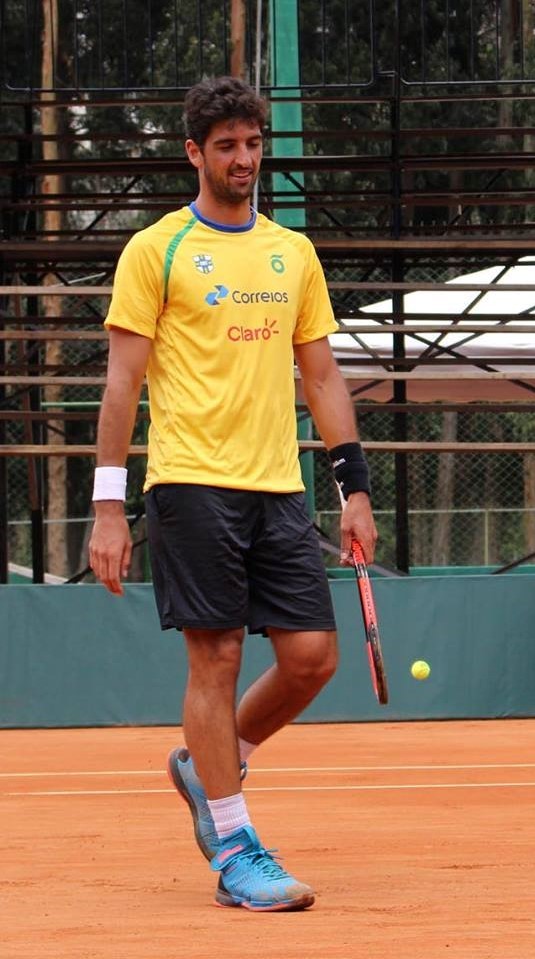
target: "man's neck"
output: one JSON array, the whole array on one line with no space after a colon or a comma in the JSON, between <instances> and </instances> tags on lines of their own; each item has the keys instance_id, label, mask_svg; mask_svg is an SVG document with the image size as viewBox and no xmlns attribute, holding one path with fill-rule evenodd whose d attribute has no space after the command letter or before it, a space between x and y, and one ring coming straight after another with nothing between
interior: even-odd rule
<instances>
[{"instance_id":1,"label":"man's neck","mask_svg":"<svg viewBox=\"0 0 535 959\"><path fill-rule=\"evenodd\" d=\"M200 193L194 202L196 208L202 216L206 219L219 224L231 226L245 226L251 221L251 206L249 197L239 204L227 204L219 203L213 199L204 197Z\"/></svg>"}]
</instances>

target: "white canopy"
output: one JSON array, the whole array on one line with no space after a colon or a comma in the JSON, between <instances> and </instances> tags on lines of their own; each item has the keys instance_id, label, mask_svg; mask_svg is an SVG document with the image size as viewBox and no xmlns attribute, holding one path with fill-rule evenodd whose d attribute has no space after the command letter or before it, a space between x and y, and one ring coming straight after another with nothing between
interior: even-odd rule
<instances>
[{"instance_id":1,"label":"white canopy","mask_svg":"<svg viewBox=\"0 0 535 959\"><path fill-rule=\"evenodd\" d=\"M457 277L446 284L451 290L424 290L404 293L404 311L412 315L407 327L437 326L436 314L451 314L451 333L423 332L405 335L406 357L416 360L436 341L467 360L455 363L451 353L440 353L440 359L450 359L444 366L423 361L407 374L407 399L415 401L438 401L463 402L473 400L503 401L535 399L534 392L512 382L519 379L535 388L535 256L522 257L513 267L495 266ZM384 360L392 357L393 334L385 332L385 323L373 320L373 314L392 312L392 300L388 299L362 308L369 318L343 320L343 327L353 333L335 333L330 338L336 357L352 389L366 388L359 393L362 398L384 401L392 396L392 379L375 380L386 371L379 361L368 365L375 352ZM493 290L456 290L455 285L478 284L496 284ZM499 290L500 285L531 285L531 290ZM472 328L480 326L486 330L494 324L501 332L474 332ZM380 333L359 332L374 325ZM490 368L488 372L474 364L475 360ZM514 358L515 364L494 361ZM516 329L512 332L507 328L512 322ZM485 319L478 321L479 314L485 314ZM488 318L490 314L496 317L495 323ZM449 325L441 319L441 328ZM519 324L526 328L518 332Z\"/></svg>"}]
</instances>

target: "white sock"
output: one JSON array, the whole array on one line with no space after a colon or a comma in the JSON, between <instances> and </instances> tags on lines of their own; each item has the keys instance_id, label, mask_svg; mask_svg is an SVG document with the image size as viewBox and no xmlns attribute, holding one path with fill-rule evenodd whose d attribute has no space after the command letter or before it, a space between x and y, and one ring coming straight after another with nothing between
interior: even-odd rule
<instances>
[{"instance_id":1,"label":"white sock","mask_svg":"<svg viewBox=\"0 0 535 959\"><path fill-rule=\"evenodd\" d=\"M243 794L241 792L235 795L215 800L206 800L210 810L218 837L222 839L244 826L252 824L251 823Z\"/></svg>"},{"instance_id":2,"label":"white sock","mask_svg":"<svg viewBox=\"0 0 535 959\"><path fill-rule=\"evenodd\" d=\"M241 738L238 739L240 762L246 762L250 756L257 747L257 745L249 742Z\"/></svg>"}]
</instances>

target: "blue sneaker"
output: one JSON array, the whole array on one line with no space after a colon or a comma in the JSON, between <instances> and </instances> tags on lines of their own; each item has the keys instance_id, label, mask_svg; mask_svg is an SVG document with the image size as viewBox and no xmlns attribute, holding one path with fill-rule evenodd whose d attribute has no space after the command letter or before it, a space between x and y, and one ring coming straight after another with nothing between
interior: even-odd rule
<instances>
[{"instance_id":1,"label":"blue sneaker","mask_svg":"<svg viewBox=\"0 0 535 959\"><path fill-rule=\"evenodd\" d=\"M167 764L168 774L174 786L189 806L192 817L195 836L198 845L205 858L211 861L218 851L220 843L208 805L204 788L195 770L192 759L187 748L179 747L171 751L168 757ZM241 780L245 778L247 771L247 763L241 763Z\"/></svg>"},{"instance_id":2,"label":"blue sneaker","mask_svg":"<svg viewBox=\"0 0 535 959\"><path fill-rule=\"evenodd\" d=\"M218 853L212 860L210 868L221 873L215 899L218 905L236 907L241 906L253 911L285 911L306 909L314 903L314 892L309 886L299 882L281 867L271 854L274 850L267 850L261 844L253 828L246 826L236 831L220 842Z\"/></svg>"}]
</instances>

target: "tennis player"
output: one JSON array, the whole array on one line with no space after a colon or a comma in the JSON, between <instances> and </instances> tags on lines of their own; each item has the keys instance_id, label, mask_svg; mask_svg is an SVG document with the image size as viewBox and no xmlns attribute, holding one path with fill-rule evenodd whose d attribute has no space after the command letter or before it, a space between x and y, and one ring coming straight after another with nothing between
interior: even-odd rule
<instances>
[{"instance_id":1,"label":"tennis player","mask_svg":"<svg viewBox=\"0 0 535 959\"><path fill-rule=\"evenodd\" d=\"M187 648L189 672L183 710L185 745L172 751L168 763L171 779L191 810L197 844L219 876L216 903L262 911L305 909L315 901L312 889L289 874L262 844L251 823L241 786L252 750L303 711L336 671L337 647L333 608L316 534L306 511L299 463L295 409L294 359L298 366L306 400L333 463L335 476L347 501L341 524L341 563L348 563L351 537L360 539L368 562L373 559L376 532L370 505L367 464L359 444L353 406L329 346L328 335L337 329L321 267L309 239L273 223L250 206L261 163L266 104L246 83L232 77L200 82L188 92L185 103L186 152L200 179L196 201L137 233L125 247L118 264L106 326L109 331L108 377L99 419L97 464L93 496L96 517L90 544L90 561L94 572L111 593L120 595L131 557L131 538L124 510L127 456L143 379L147 376L150 404L149 455L144 491L155 595L162 628L182 630ZM236 707L236 692L245 630L269 635L274 654L274 664L252 684Z\"/></svg>"}]
</instances>

